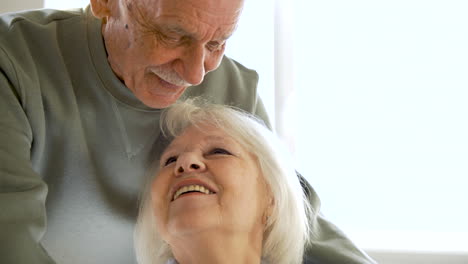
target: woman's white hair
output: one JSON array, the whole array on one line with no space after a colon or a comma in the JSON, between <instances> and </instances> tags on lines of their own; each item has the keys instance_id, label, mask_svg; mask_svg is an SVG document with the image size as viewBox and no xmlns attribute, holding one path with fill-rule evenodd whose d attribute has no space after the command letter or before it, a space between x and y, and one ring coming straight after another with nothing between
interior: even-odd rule
<instances>
[{"instance_id":1,"label":"woman's white hair","mask_svg":"<svg viewBox=\"0 0 468 264\"><path fill-rule=\"evenodd\" d=\"M272 264L301 264L305 246L310 242L311 228L308 223L314 222L316 216L307 200L295 170L290 156L278 138L256 118L252 115L230 107L206 103L198 99L192 99L177 103L164 110L161 119L161 126L164 136L175 137L179 135L188 127L204 123L208 123L221 129L236 140L249 152L253 154L258 160L258 165L273 196L273 210L267 221L263 240L262 259ZM152 208L149 187L144 193L135 229L134 242L137 259L139 264L163 264L173 257L170 247L158 234L155 227L155 213ZM157 174L153 170L153 175Z\"/></svg>"}]
</instances>

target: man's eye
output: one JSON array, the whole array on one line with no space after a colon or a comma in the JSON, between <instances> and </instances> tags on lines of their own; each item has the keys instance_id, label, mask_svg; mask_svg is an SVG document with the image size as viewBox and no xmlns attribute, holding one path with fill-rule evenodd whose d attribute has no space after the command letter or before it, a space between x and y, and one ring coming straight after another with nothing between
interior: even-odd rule
<instances>
[{"instance_id":1,"label":"man's eye","mask_svg":"<svg viewBox=\"0 0 468 264\"><path fill-rule=\"evenodd\" d=\"M182 43L183 42L183 38L180 36L176 34L166 34L162 32L157 31L156 34L157 39L166 45L178 45Z\"/></svg>"},{"instance_id":2,"label":"man's eye","mask_svg":"<svg viewBox=\"0 0 468 264\"><path fill-rule=\"evenodd\" d=\"M174 157L170 157L165 161L164 166L166 166L172 163L177 161L177 157L173 156Z\"/></svg>"},{"instance_id":3,"label":"man's eye","mask_svg":"<svg viewBox=\"0 0 468 264\"><path fill-rule=\"evenodd\" d=\"M181 38L180 37L165 35L163 35L162 38L163 42L167 44L178 44L181 40Z\"/></svg>"},{"instance_id":4,"label":"man's eye","mask_svg":"<svg viewBox=\"0 0 468 264\"><path fill-rule=\"evenodd\" d=\"M177 36L170 36L166 35L165 37L166 41L174 43L177 43L181 41L181 37Z\"/></svg>"},{"instance_id":5,"label":"man's eye","mask_svg":"<svg viewBox=\"0 0 468 264\"><path fill-rule=\"evenodd\" d=\"M225 43L213 42L209 42L206 47L207 47L208 50L212 52L220 50L223 48Z\"/></svg>"},{"instance_id":6,"label":"man's eye","mask_svg":"<svg viewBox=\"0 0 468 264\"><path fill-rule=\"evenodd\" d=\"M215 148L208 153L210 154L216 154L229 155L233 155L230 152L222 148Z\"/></svg>"}]
</instances>

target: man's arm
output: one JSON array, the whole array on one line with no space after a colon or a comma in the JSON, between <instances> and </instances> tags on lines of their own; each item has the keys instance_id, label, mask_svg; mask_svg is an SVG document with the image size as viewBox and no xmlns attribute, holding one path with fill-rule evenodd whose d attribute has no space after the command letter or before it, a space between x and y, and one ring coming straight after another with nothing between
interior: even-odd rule
<instances>
[{"instance_id":1,"label":"man's arm","mask_svg":"<svg viewBox=\"0 0 468 264\"><path fill-rule=\"evenodd\" d=\"M270 119L269 121L268 115L264 106L263 102L260 97L257 96L257 100L256 102L254 115L261 119L264 123L270 130L272 129Z\"/></svg>"},{"instance_id":2,"label":"man's arm","mask_svg":"<svg viewBox=\"0 0 468 264\"><path fill-rule=\"evenodd\" d=\"M0 67L0 263L31 264L48 264L54 262L42 247L40 241L46 229L45 201L47 192L47 186L40 176L33 171L31 163L31 147L33 143L32 134L27 115L22 107L21 91L13 88L15 84L7 76L13 74L12 67L8 69ZM0 49L0 57L5 55Z\"/></svg>"},{"instance_id":3,"label":"man's arm","mask_svg":"<svg viewBox=\"0 0 468 264\"><path fill-rule=\"evenodd\" d=\"M317 218L310 220L311 222L313 232L312 239L312 244L307 248L303 258L303 264L372 264L376 263L365 253L357 247L333 224L325 219L320 213L320 200L317 194L313 188L301 174L297 173L302 186L315 213L318 213Z\"/></svg>"}]
</instances>

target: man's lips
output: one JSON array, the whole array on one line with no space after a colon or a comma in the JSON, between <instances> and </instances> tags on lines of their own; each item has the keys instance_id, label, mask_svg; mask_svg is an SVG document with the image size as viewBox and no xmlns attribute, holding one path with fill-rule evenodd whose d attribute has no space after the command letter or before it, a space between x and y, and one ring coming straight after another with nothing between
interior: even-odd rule
<instances>
[{"instance_id":1,"label":"man's lips","mask_svg":"<svg viewBox=\"0 0 468 264\"><path fill-rule=\"evenodd\" d=\"M149 88L147 91L151 94L155 96L171 97L178 96L184 92L186 88L186 87L182 86L178 86L168 82L162 79L158 76L156 74L150 73L151 77L151 78L147 80L149 83Z\"/></svg>"},{"instance_id":2,"label":"man's lips","mask_svg":"<svg viewBox=\"0 0 468 264\"><path fill-rule=\"evenodd\" d=\"M179 76L176 72L169 69L164 69L157 67L151 67L147 69L147 73L149 73L155 75L161 82L162 83L172 86L179 87L187 87L192 85Z\"/></svg>"},{"instance_id":3,"label":"man's lips","mask_svg":"<svg viewBox=\"0 0 468 264\"><path fill-rule=\"evenodd\" d=\"M159 76L155 74L155 75L159 80L160 84L167 88L171 89L176 90L184 88L184 86L179 86L169 82L163 79Z\"/></svg>"}]
</instances>

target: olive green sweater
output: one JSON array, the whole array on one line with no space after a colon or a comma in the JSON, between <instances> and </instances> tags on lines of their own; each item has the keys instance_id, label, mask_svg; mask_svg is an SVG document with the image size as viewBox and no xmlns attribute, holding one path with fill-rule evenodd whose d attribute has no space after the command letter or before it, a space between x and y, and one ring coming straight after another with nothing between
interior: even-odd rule
<instances>
[{"instance_id":1,"label":"olive green sweater","mask_svg":"<svg viewBox=\"0 0 468 264\"><path fill-rule=\"evenodd\" d=\"M160 110L147 108L127 89L113 73L107 61L99 21L87 10L62 11L40 10L0 16L0 264L91 263L135 264L132 242L132 233L138 205L138 197L145 182L145 172L163 146L159 136L159 122ZM267 122L267 117L256 90L258 77L256 73L225 57L218 69L208 74L202 84L187 90L184 97L201 95L216 103L234 105L259 116ZM366 263L366 257L331 224L320 218L317 223L322 230L315 245L308 254L311 263ZM312 191L311 198L318 207L318 199Z\"/></svg>"}]
</instances>

